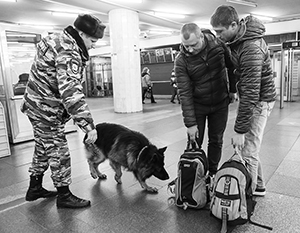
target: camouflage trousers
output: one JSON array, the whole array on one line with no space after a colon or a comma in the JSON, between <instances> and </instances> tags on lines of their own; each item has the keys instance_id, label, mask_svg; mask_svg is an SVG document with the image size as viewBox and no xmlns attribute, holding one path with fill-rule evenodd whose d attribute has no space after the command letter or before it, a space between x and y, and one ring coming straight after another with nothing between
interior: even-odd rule
<instances>
[{"instance_id":1,"label":"camouflage trousers","mask_svg":"<svg viewBox=\"0 0 300 233\"><path fill-rule=\"evenodd\" d=\"M32 162L29 171L33 176L44 174L50 165L51 172L51 176L53 183L55 187L67 186L71 184L71 165L70 154L65 134L65 128L64 124L56 126L51 125L36 119L29 118L33 128L35 147Z\"/></svg>"}]
</instances>

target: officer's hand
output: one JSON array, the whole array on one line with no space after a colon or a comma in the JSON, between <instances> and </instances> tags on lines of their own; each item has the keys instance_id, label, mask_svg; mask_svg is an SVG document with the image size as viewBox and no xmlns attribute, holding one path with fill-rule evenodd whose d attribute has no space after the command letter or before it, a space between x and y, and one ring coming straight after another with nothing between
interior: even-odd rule
<instances>
[{"instance_id":1,"label":"officer's hand","mask_svg":"<svg viewBox=\"0 0 300 233\"><path fill-rule=\"evenodd\" d=\"M96 129L94 129L92 130L87 133L87 137L85 141L87 143L94 143L97 139L97 133Z\"/></svg>"}]
</instances>

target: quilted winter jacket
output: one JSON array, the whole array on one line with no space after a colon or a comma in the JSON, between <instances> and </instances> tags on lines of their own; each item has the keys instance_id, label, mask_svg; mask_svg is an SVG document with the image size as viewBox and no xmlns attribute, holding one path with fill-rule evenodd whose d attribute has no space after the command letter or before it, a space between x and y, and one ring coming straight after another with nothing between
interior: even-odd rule
<instances>
[{"instance_id":1,"label":"quilted winter jacket","mask_svg":"<svg viewBox=\"0 0 300 233\"><path fill-rule=\"evenodd\" d=\"M72 117L77 125L86 132L94 128L93 120L84 96L82 84L82 73L89 58L88 52L83 41L76 30L72 26L68 26L61 34L53 34L42 39L37 45L37 53L34 61L32 65L26 91L23 98L23 102L21 106L21 111L25 113L30 118L44 122L45 124L56 125L64 124Z\"/></svg>"},{"instance_id":2,"label":"quilted winter jacket","mask_svg":"<svg viewBox=\"0 0 300 233\"><path fill-rule=\"evenodd\" d=\"M181 44L180 48L180 52L175 60L175 74L177 78L178 87L181 104L184 123L186 127L190 127L196 125L196 119L194 105L208 107L213 107L225 101L225 99L229 97L229 92L236 93L236 88L235 86L236 82L235 77L233 74L233 65L230 56L229 50L223 42L218 39L208 30L202 30L206 44L204 49L195 55L190 54ZM227 77L226 67L230 70Z\"/></svg>"},{"instance_id":3,"label":"quilted winter jacket","mask_svg":"<svg viewBox=\"0 0 300 233\"><path fill-rule=\"evenodd\" d=\"M151 87L153 86L150 75L147 73L142 73L142 79L141 77L142 87L145 88Z\"/></svg>"},{"instance_id":4,"label":"quilted winter jacket","mask_svg":"<svg viewBox=\"0 0 300 233\"><path fill-rule=\"evenodd\" d=\"M231 50L233 63L236 69L235 73L238 80L237 87L240 101L238 110L238 114L235 123L234 130L238 133L244 133L248 132L250 125L250 121L253 114L253 109L260 101L269 102L275 101L276 96L276 92L273 74L271 66L271 60L267 45L263 38L265 27L259 20L251 16L249 16L240 21L240 28L238 33L232 42L228 43Z\"/></svg>"}]
</instances>

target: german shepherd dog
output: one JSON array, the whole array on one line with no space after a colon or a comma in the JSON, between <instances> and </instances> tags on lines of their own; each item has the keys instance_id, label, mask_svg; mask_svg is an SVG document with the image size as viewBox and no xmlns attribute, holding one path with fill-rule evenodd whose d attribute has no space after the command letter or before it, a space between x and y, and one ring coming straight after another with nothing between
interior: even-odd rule
<instances>
[{"instance_id":1,"label":"german shepherd dog","mask_svg":"<svg viewBox=\"0 0 300 233\"><path fill-rule=\"evenodd\" d=\"M85 146L88 151L87 159L91 175L95 179L107 179L106 175L100 172L98 168L99 164L108 159L109 159L111 167L115 170L115 179L118 184L122 184L121 179L122 174L121 167L125 168L132 172L140 184L142 188L149 192L154 193L158 192L157 188L148 186L145 181L153 175L159 179L164 180L169 179L169 176L164 167L164 153L167 147L159 149L154 145L150 143L148 139L143 134L129 129L121 125L110 123L103 123L96 125L97 135L98 137L94 144L85 143L86 136L85 134L84 141Z\"/></svg>"}]
</instances>

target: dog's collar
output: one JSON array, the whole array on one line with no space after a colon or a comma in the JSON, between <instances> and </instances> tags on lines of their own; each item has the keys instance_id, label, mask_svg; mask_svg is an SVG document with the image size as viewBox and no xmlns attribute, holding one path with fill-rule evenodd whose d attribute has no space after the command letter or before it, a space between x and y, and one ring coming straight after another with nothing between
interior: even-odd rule
<instances>
[{"instance_id":1,"label":"dog's collar","mask_svg":"<svg viewBox=\"0 0 300 233\"><path fill-rule=\"evenodd\" d=\"M137 157L137 162L138 162L140 157L142 153L148 146L144 146L140 151Z\"/></svg>"}]
</instances>

